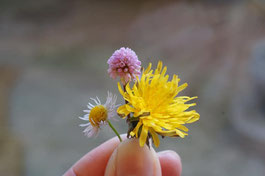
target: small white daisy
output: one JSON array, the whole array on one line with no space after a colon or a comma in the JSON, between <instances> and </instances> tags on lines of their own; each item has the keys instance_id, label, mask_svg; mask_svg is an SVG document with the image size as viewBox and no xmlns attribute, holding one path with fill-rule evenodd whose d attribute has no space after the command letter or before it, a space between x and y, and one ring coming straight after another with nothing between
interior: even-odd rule
<instances>
[{"instance_id":1,"label":"small white daisy","mask_svg":"<svg viewBox=\"0 0 265 176\"><path fill-rule=\"evenodd\" d=\"M119 105L114 105L116 104L117 96L112 94L111 92L108 92L108 97L107 95L106 101L104 105L101 104L101 102L97 96L96 99L92 98L90 99L93 100L95 103L95 105L88 103L87 108L88 106L88 109L83 111L87 113L82 117L78 117L83 120L88 121L88 123L82 124L79 125L82 127L86 127L84 131L83 131L86 136L88 137L97 136L100 126L106 124L106 123L109 119L113 119L113 118L116 114L116 110Z\"/></svg>"}]
</instances>

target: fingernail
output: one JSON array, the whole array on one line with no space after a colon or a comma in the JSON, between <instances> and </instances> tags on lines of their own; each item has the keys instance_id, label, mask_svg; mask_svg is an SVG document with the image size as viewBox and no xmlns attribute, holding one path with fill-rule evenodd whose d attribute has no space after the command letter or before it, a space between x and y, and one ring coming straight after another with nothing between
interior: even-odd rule
<instances>
[{"instance_id":1,"label":"fingernail","mask_svg":"<svg viewBox=\"0 0 265 176\"><path fill-rule=\"evenodd\" d=\"M159 157L160 156L164 156L169 157L173 159L175 159L181 161L181 159L179 155L174 151L170 150L164 150L166 151L162 151L157 153Z\"/></svg>"},{"instance_id":2,"label":"fingernail","mask_svg":"<svg viewBox=\"0 0 265 176\"><path fill-rule=\"evenodd\" d=\"M76 176L76 175L73 170L72 168L68 170L63 176Z\"/></svg>"},{"instance_id":3,"label":"fingernail","mask_svg":"<svg viewBox=\"0 0 265 176\"><path fill-rule=\"evenodd\" d=\"M169 150L165 151L159 152L157 154L159 158L162 172L163 175L171 175L180 176L182 171L181 157L180 159L180 157L176 152Z\"/></svg>"},{"instance_id":4,"label":"fingernail","mask_svg":"<svg viewBox=\"0 0 265 176\"><path fill-rule=\"evenodd\" d=\"M130 139L121 143L111 157L109 161L106 169L105 176L124 176L124 175L128 176L132 175L143 176L161 176L161 170L160 166L159 161L154 150L152 148L150 149L145 145L144 147L140 147L138 139Z\"/></svg>"}]
</instances>

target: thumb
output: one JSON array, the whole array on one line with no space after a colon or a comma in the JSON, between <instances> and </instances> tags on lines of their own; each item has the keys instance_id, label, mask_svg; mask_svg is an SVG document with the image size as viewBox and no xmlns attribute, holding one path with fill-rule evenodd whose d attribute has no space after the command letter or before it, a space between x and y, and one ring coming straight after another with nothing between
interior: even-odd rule
<instances>
[{"instance_id":1,"label":"thumb","mask_svg":"<svg viewBox=\"0 0 265 176\"><path fill-rule=\"evenodd\" d=\"M109 160L105 171L105 176L125 176L123 175L130 176L161 176L161 170L160 163L156 154L153 148L149 149L146 144L144 147L140 147L138 139L128 139L119 144L119 145L112 154L112 155Z\"/></svg>"}]
</instances>

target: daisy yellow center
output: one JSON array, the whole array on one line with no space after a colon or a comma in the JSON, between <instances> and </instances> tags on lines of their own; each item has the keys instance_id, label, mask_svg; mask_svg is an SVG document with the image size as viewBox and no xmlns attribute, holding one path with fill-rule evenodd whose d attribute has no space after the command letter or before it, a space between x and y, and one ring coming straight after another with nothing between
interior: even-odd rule
<instances>
[{"instance_id":1,"label":"daisy yellow center","mask_svg":"<svg viewBox=\"0 0 265 176\"><path fill-rule=\"evenodd\" d=\"M106 107L102 105L99 105L95 106L95 107L91 109L89 116L89 120L92 125L96 127L99 127L100 122L102 121L106 121L107 119L107 117L108 113L106 108L104 108Z\"/></svg>"}]
</instances>

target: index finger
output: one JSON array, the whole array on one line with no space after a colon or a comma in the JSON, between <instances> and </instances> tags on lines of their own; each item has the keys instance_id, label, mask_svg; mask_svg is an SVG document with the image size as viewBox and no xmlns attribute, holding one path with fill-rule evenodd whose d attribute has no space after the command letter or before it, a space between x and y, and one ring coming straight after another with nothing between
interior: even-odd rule
<instances>
[{"instance_id":1,"label":"index finger","mask_svg":"<svg viewBox=\"0 0 265 176\"><path fill-rule=\"evenodd\" d=\"M93 173L93 175L104 175L104 172L107 165L107 163L111 155L120 142L117 136L105 142L96 148L89 152L73 165L64 175L65 176L75 176L73 175L80 176L84 176ZM122 135L123 139L127 135Z\"/></svg>"}]
</instances>

